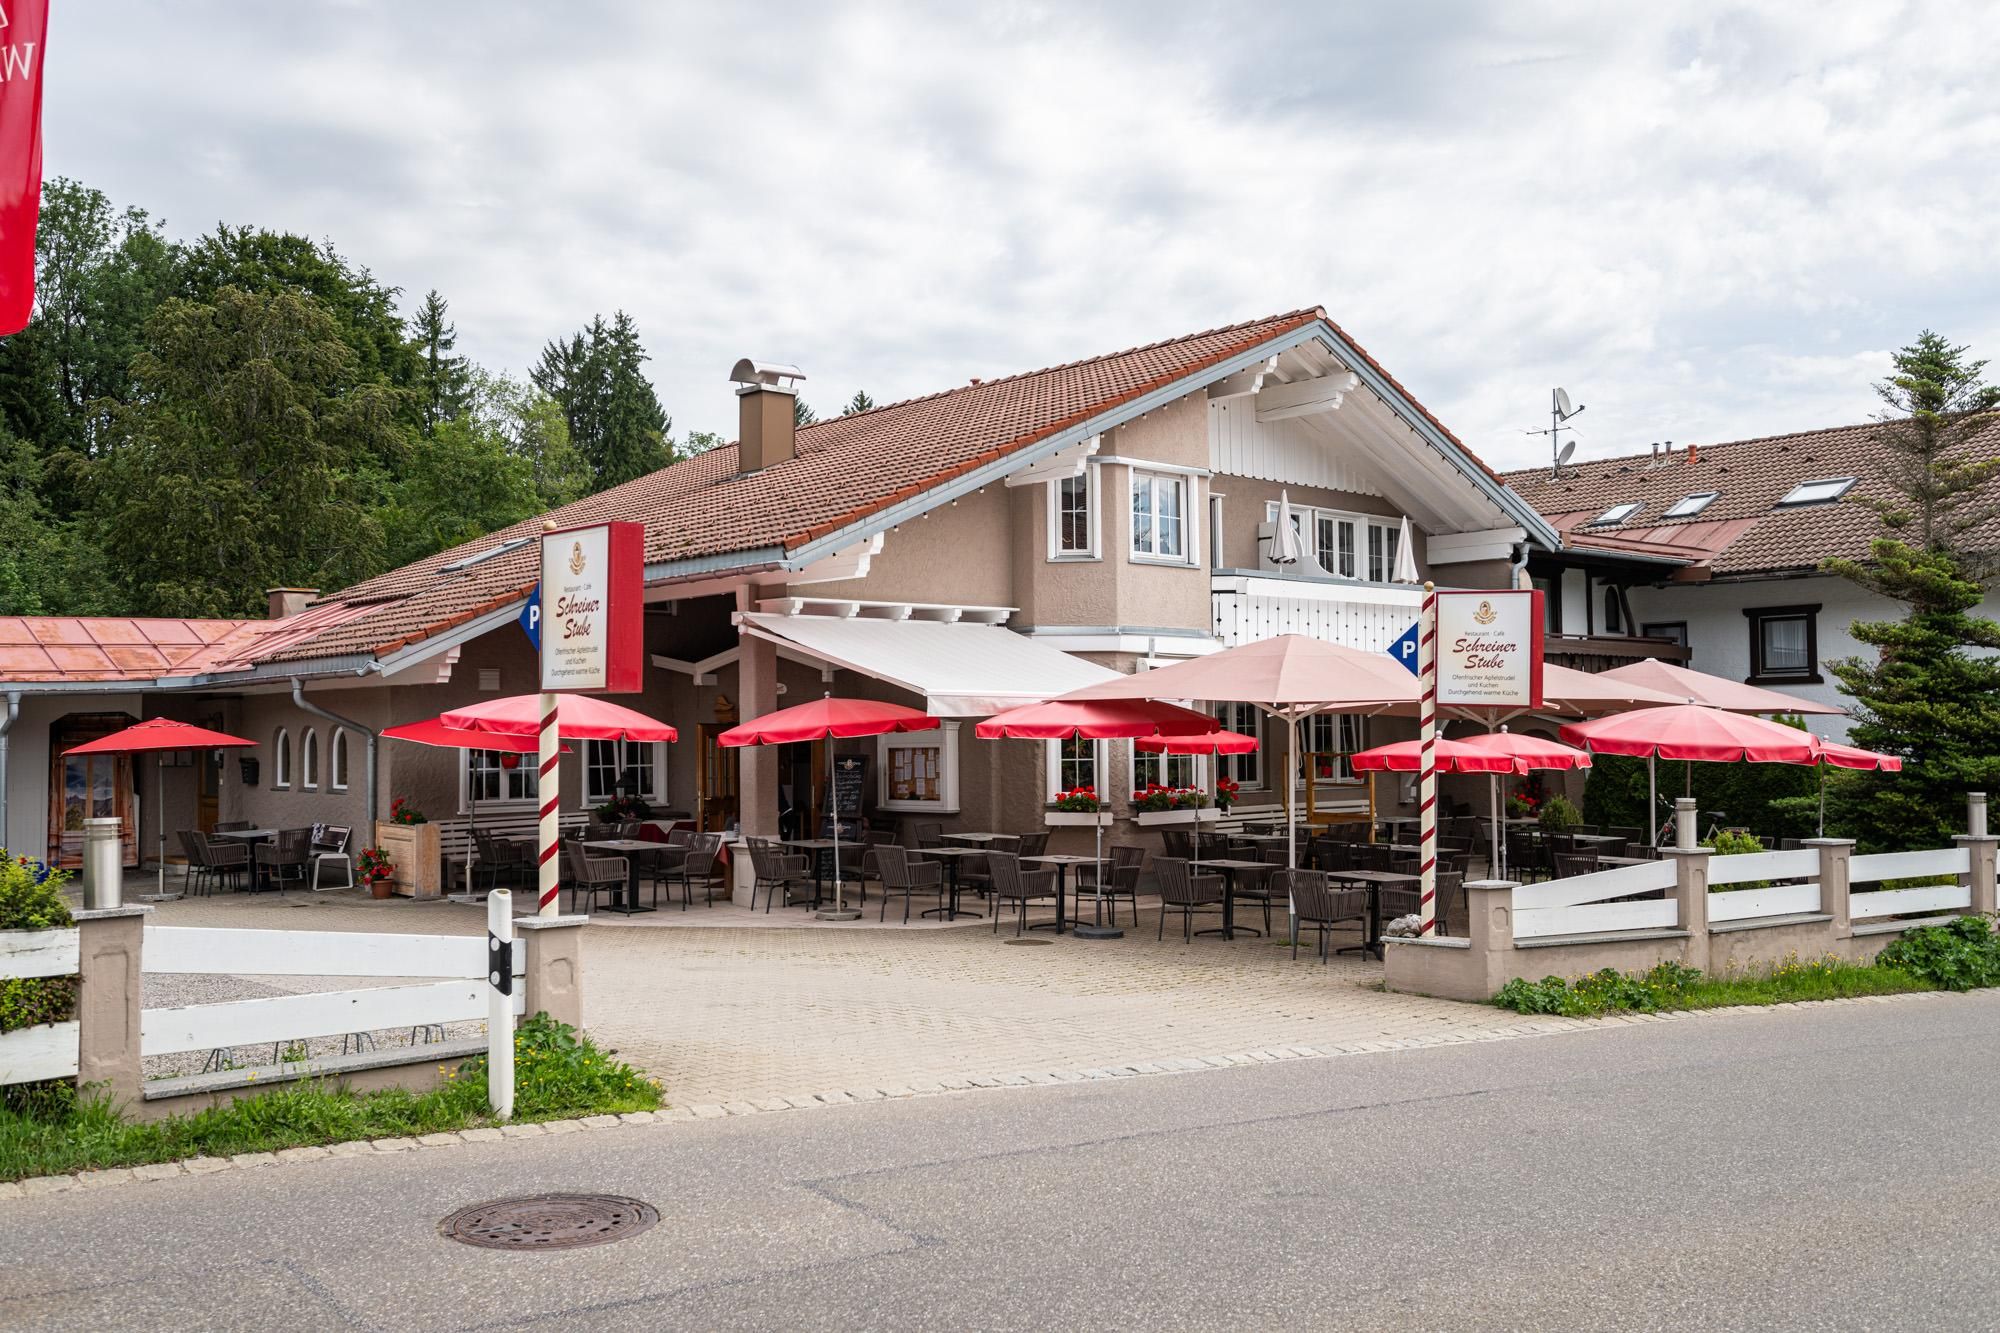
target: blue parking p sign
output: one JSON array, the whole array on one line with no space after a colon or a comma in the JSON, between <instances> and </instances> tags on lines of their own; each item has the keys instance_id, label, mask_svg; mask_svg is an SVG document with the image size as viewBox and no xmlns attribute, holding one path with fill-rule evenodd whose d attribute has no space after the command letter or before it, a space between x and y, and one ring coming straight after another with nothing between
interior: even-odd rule
<instances>
[{"instance_id":1,"label":"blue parking p sign","mask_svg":"<svg viewBox=\"0 0 2000 1333\"><path fill-rule=\"evenodd\" d=\"M539 582L530 594L518 621L538 653L541 645L541 592Z\"/></svg>"},{"instance_id":2,"label":"blue parking p sign","mask_svg":"<svg viewBox=\"0 0 2000 1333\"><path fill-rule=\"evenodd\" d=\"M1419 624L1414 624L1388 647L1387 652L1414 675L1420 673L1419 648Z\"/></svg>"}]
</instances>

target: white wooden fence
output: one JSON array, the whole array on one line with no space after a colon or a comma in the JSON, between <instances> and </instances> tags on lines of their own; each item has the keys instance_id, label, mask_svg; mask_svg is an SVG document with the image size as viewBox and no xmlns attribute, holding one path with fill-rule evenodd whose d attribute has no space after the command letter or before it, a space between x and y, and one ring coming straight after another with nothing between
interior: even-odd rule
<instances>
[{"instance_id":1,"label":"white wooden fence","mask_svg":"<svg viewBox=\"0 0 2000 1333\"><path fill-rule=\"evenodd\" d=\"M1517 886L1513 891L1513 932L1516 939L1652 928L1670 928L1678 924L1677 904L1670 895L1676 883L1676 867L1669 861L1649 861L1638 865L1618 867L1585 875ZM1607 901L1666 890L1667 898L1635 901Z\"/></svg>"},{"instance_id":2,"label":"white wooden fence","mask_svg":"<svg viewBox=\"0 0 2000 1333\"><path fill-rule=\"evenodd\" d=\"M1850 886L1894 880L1948 875L1963 876L1971 872L1970 849L1956 847L1944 849L1856 856L1851 859ZM1968 908L1971 901L1969 884L1962 879L1953 884L1850 893L1850 912L1853 920L1919 912L1942 911Z\"/></svg>"},{"instance_id":3,"label":"white wooden fence","mask_svg":"<svg viewBox=\"0 0 2000 1333\"><path fill-rule=\"evenodd\" d=\"M489 1016L485 937L164 927L147 927L143 933L142 969L151 974L443 979L415 984L312 993L141 1011L141 1055L149 1056L425 1025L484 1020ZM0 1085L70 1076L78 1070L78 1023L69 1021L0 1034ZM0 978L62 976L78 971L79 932L72 930L0 933ZM513 986L513 1013L524 1012L525 986ZM517 951L514 974L521 977L525 955Z\"/></svg>"},{"instance_id":4,"label":"white wooden fence","mask_svg":"<svg viewBox=\"0 0 2000 1333\"><path fill-rule=\"evenodd\" d=\"M1818 912L1822 903L1818 879L1822 859L1817 849L1791 850L1710 857L1708 881L1711 890L1760 881L1808 881L1788 883L1771 883L1764 887L1711 894L1707 906L1711 924Z\"/></svg>"}]
</instances>

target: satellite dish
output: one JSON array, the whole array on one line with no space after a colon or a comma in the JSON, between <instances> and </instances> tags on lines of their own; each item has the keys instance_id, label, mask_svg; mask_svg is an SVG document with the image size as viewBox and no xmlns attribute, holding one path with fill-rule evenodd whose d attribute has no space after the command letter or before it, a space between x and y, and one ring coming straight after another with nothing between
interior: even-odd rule
<instances>
[{"instance_id":1,"label":"satellite dish","mask_svg":"<svg viewBox=\"0 0 2000 1333\"><path fill-rule=\"evenodd\" d=\"M1563 446L1557 458L1557 468L1565 465L1570 461L1576 451L1577 443L1574 439Z\"/></svg>"},{"instance_id":2,"label":"satellite dish","mask_svg":"<svg viewBox=\"0 0 2000 1333\"><path fill-rule=\"evenodd\" d=\"M1565 418L1572 415L1571 401L1567 393L1563 388L1558 387L1553 390L1554 409L1559 416Z\"/></svg>"}]
</instances>

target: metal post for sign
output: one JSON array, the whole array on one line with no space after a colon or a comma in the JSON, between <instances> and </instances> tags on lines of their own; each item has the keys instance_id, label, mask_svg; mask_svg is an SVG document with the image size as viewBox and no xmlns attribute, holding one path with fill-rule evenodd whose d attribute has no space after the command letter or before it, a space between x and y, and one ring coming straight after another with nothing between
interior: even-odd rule
<instances>
[{"instance_id":1,"label":"metal post for sign","mask_svg":"<svg viewBox=\"0 0 2000 1333\"><path fill-rule=\"evenodd\" d=\"M515 1086L514 1071L513 974L514 924L510 890L497 888L488 896L488 1101L496 1118L509 1119L513 1113Z\"/></svg>"},{"instance_id":2,"label":"metal post for sign","mask_svg":"<svg viewBox=\"0 0 2000 1333\"><path fill-rule=\"evenodd\" d=\"M538 829L538 915L551 918L558 914L559 870L560 740L558 722L559 694L542 692L540 702L541 718L538 736L538 794L540 802Z\"/></svg>"},{"instance_id":3,"label":"metal post for sign","mask_svg":"<svg viewBox=\"0 0 2000 1333\"><path fill-rule=\"evenodd\" d=\"M1436 855L1436 708L1438 688L1437 649L1437 604L1434 584L1425 582L1419 645L1421 694L1420 709L1419 855L1420 859L1420 893L1419 936L1429 936L1435 933Z\"/></svg>"}]
</instances>

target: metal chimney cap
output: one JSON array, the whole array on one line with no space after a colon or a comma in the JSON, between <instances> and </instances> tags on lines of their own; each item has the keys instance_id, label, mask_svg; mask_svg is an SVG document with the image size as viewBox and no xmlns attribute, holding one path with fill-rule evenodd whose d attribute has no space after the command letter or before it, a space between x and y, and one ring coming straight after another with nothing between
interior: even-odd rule
<instances>
[{"instance_id":1,"label":"metal chimney cap","mask_svg":"<svg viewBox=\"0 0 2000 1333\"><path fill-rule=\"evenodd\" d=\"M764 386L779 386L780 381L801 381L807 377L795 366L744 358L735 363L730 376L731 381L738 384Z\"/></svg>"}]
</instances>

